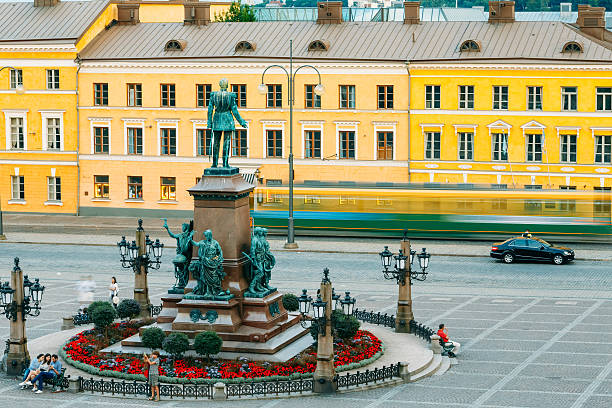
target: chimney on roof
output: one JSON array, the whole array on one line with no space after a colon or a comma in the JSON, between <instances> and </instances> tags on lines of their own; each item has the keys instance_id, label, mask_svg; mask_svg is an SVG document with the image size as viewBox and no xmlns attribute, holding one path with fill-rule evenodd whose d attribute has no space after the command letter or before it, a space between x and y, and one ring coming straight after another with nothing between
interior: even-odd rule
<instances>
[{"instance_id":1,"label":"chimney on roof","mask_svg":"<svg viewBox=\"0 0 612 408\"><path fill-rule=\"evenodd\" d=\"M489 1L489 16L488 23L511 23L515 21L515 1Z\"/></svg>"},{"instance_id":2,"label":"chimney on roof","mask_svg":"<svg viewBox=\"0 0 612 408\"><path fill-rule=\"evenodd\" d=\"M420 1L406 1L402 4L404 4L404 24L419 24L420 20Z\"/></svg>"},{"instance_id":3,"label":"chimney on roof","mask_svg":"<svg viewBox=\"0 0 612 408\"><path fill-rule=\"evenodd\" d=\"M119 25L133 25L139 23L139 3L125 3L121 4L117 4L118 14L117 21Z\"/></svg>"},{"instance_id":4,"label":"chimney on roof","mask_svg":"<svg viewBox=\"0 0 612 408\"><path fill-rule=\"evenodd\" d=\"M578 5L578 16L576 22L582 32L603 41L607 37L605 27L605 7L593 7L589 5Z\"/></svg>"},{"instance_id":5,"label":"chimney on roof","mask_svg":"<svg viewBox=\"0 0 612 408\"><path fill-rule=\"evenodd\" d=\"M60 1L61 0L34 0L34 7L38 7L53 6L57 5Z\"/></svg>"},{"instance_id":6,"label":"chimney on roof","mask_svg":"<svg viewBox=\"0 0 612 408\"><path fill-rule=\"evenodd\" d=\"M209 24L211 22L210 15L210 3L201 3L197 0L193 1L185 1L184 6L184 25L195 25L200 26Z\"/></svg>"},{"instance_id":7,"label":"chimney on roof","mask_svg":"<svg viewBox=\"0 0 612 408\"><path fill-rule=\"evenodd\" d=\"M329 2L319 2L317 6L318 12L317 24L339 24L343 21L342 16L342 1L331 1Z\"/></svg>"}]
</instances>

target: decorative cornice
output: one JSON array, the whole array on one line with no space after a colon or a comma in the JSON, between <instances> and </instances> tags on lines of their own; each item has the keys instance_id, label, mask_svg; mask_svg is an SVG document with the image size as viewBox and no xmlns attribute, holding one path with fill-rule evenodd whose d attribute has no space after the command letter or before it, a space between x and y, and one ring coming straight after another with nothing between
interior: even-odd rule
<instances>
[{"instance_id":1,"label":"decorative cornice","mask_svg":"<svg viewBox=\"0 0 612 408\"><path fill-rule=\"evenodd\" d=\"M585 62L577 61L573 65L559 64L518 64L514 63L510 64L505 64L501 62L494 64L480 64L468 63L464 64L450 63L409 63L408 65L410 70L497 70L546 70L569 71L578 71L582 70L593 71L612 71L612 63L607 65L601 64L590 64Z\"/></svg>"}]
</instances>

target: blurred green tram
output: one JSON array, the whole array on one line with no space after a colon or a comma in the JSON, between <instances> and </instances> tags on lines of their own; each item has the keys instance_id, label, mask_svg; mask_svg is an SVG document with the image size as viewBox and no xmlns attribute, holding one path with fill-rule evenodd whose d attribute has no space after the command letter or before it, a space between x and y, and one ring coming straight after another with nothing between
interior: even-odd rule
<instances>
[{"instance_id":1,"label":"blurred green tram","mask_svg":"<svg viewBox=\"0 0 612 408\"><path fill-rule=\"evenodd\" d=\"M409 237L471 239L493 239L515 235L527 230L544 238L570 241L597 241L612 242L611 195L609 191L503 189L454 187L445 185L437 189L421 186L402 188L394 187L326 185L320 186L300 185L294 187L294 223L297 235L353 236L377 236L386 237L399 236L407 229ZM288 186L258 186L251 196L251 214L254 225L268 228L273 233L283 233L287 227L288 209Z\"/></svg>"}]
</instances>

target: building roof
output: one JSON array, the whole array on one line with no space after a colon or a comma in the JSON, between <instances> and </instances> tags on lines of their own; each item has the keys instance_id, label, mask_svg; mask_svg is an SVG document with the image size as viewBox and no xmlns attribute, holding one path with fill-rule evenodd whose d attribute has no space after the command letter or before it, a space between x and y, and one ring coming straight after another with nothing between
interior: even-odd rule
<instances>
[{"instance_id":1,"label":"building roof","mask_svg":"<svg viewBox=\"0 0 612 408\"><path fill-rule=\"evenodd\" d=\"M317 24L313 22L282 22L214 23L200 27L175 23L143 23L135 25L116 26L102 33L84 49L81 55L81 59L165 59L200 58L204 59L241 57L246 58L285 58L289 56L288 38L294 38L294 58L325 60L433 61L450 60L466 60L470 61L532 59L536 60L577 61L610 63L612 59L612 50L591 39L569 24L558 22L520 22L491 24L487 22L424 22L414 25L397 22L347 22L340 24ZM481 46L481 52L459 52L459 46L466 40L476 40ZM175 39L185 40L186 46L183 51L164 51L165 42ZM582 45L584 53L562 54L562 48L568 41L575 41ZM308 45L315 40L321 40L330 45L327 51L307 51ZM248 41L256 44L255 50L235 52L235 45L240 41Z\"/></svg>"},{"instance_id":2,"label":"building roof","mask_svg":"<svg viewBox=\"0 0 612 408\"><path fill-rule=\"evenodd\" d=\"M34 0L26 2L0 2L0 41L54 40L69 40L77 39L104 8L108 4L108 0L75 1L61 2L54 6L42 7L34 7Z\"/></svg>"}]
</instances>

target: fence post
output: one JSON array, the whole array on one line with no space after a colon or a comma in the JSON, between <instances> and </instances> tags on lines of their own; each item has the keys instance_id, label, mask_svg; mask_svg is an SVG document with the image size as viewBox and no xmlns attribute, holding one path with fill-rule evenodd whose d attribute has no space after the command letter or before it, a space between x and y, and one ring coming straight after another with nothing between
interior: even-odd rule
<instances>
[{"instance_id":1,"label":"fence post","mask_svg":"<svg viewBox=\"0 0 612 408\"><path fill-rule=\"evenodd\" d=\"M435 335L430 336L431 342L431 349L434 354L441 354L442 350L441 346L439 342L440 338L438 335L434 334Z\"/></svg>"},{"instance_id":2,"label":"fence post","mask_svg":"<svg viewBox=\"0 0 612 408\"><path fill-rule=\"evenodd\" d=\"M77 393L82 392L81 383L81 381L82 377L74 378L69 377L68 380L68 387L67 392L72 393Z\"/></svg>"},{"instance_id":3,"label":"fence post","mask_svg":"<svg viewBox=\"0 0 612 408\"><path fill-rule=\"evenodd\" d=\"M67 330L75 328L74 322L73 320L73 316L67 316L62 318L62 322L61 331Z\"/></svg>"},{"instance_id":4,"label":"fence post","mask_svg":"<svg viewBox=\"0 0 612 408\"><path fill-rule=\"evenodd\" d=\"M213 390L212 399L215 400L224 400L228 398L226 387L227 386L223 383L219 382L213 385Z\"/></svg>"},{"instance_id":5,"label":"fence post","mask_svg":"<svg viewBox=\"0 0 612 408\"><path fill-rule=\"evenodd\" d=\"M400 362L400 371L399 369L400 376L404 382L410 382L410 378L409 363L407 362Z\"/></svg>"}]
</instances>

